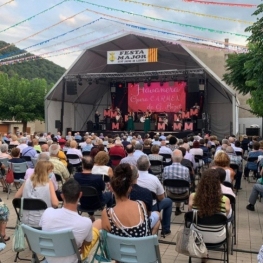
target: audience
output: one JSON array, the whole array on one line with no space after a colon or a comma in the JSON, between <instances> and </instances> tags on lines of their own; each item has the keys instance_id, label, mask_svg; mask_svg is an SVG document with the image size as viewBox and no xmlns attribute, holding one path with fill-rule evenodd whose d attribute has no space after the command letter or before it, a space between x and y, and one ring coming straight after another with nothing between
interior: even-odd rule
<instances>
[{"instance_id":1,"label":"audience","mask_svg":"<svg viewBox=\"0 0 263 263\"><path fill-rule=\"evenodd\" d=\"M11 150L11 154L12 158L9 161L9 162L14 163L25 163L25 160L21 158L20 157L20 149L16 147ZM14 173L14 177L16 180L23 179L25 175L25 173Z\"/></svg>"},{"instance_id":2,"label":"audience","mask_svg":"<svg viewBox=\"0 0 263 263\"><path fill-rule=\"evenodd\" d=\"M81 151L78 149L77 148L78 145L76 141L75 140L71 140L73 141L70 141L70 147L67 151L67 155L72 154L76 155L80 158L78 159L70 159L69 157L68 162L73 165L81 164L81 160L83 156Z\"/></svg>"},{"instance_id":3,"label":"audience","mask_svg":"<svg viewBox=\"0 0 263 263\"><path fill-rule=\"evenodd\" d=\"M122 144L121 140L117 139L116 138L115 145L116 146L111 147L109 150L109 156L119 156L123 158L126 157L126 153ZM120 160L117 160L113 159L112 161L112 165L115 166L117 166L120 162Z\"/></svg>"},{"instance_id":4,"label":"audience","mask_svg":"<svg viewBox=\"0 0 263 263\"><path fill-rule=\"evenodd\" d=\"M135 157L134 156L134 148L132 144L130 144L126 146L126 149L127 157L125 157L120 161L120 165L122 163L128 163L128 164L136 166L137 162L137 158Z\"/></svg>"},{"instance_id":5,"label":"audience","mask_svg":"<svg viewBox=\"0 0 263 263\"><path fill-rule=\"evenodd\" d=\"M8 145L6 144L2 144L0 147L1 151L0 154L0 158L6 158L11 159L12 158L10 154L8 152Z\"/></svg>"}]
</instances>

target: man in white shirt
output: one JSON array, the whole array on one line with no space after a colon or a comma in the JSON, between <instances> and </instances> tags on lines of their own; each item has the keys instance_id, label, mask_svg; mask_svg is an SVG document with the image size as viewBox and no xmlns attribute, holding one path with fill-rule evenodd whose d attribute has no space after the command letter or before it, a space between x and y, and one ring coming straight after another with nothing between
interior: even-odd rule
<instances>
[{"instance_id":1,"label":"man in white shirt","mask_svg":"<svg viewBox=\"0 0 263 263\"><path fill-rule=\"evenodd\" d=\"M162 223L162 235L167 235L171 234L170 225L172 209L172 200L168 198L165 198L164 193L164 189L161 183L157 177L153 175L148 173L148 170L150 166L150 163L147 156L143 155L138 159L137 164L137 165L139 176L137 183L140 186L149 189L151 192L155 193L158 201L158 206L156 200L153 204L152 211L158 211L159 207L159 211L163 210Z\"/></svg>"},{"instance_id":2,"label":"man in white shirt","mask_svg":"<svg viewBox=\"0 0 263 263\"><path fill-rule=\"evenodd\" d=\"M101 219L96 220L93 224L89 218L80 216L77 211L78 201L82 195L81 188L78 182L73 179L70 179L63 185L62 190L63 207L57 209L51 208L47 208L43 214L39 224L43 231L48 231L53 232L67 229L71 229L75 238L78 247L81 247L83 244L82 251L83 259L87 257L91 249L95 245L99 238L99 231L101 228ZM78 262L76 254L69 257L46 257L47 263L62 263L69 262L76 263Z\"/></svg>"},{"instance_id":3,"label":"man in white shirt","mask_svg":"<svg viewBox=\"0 0 263 263\"><path fill-rule=\"evenodd\" d=\"M166 137L162 131L160 138L160 139L165 141L166 139Z\"/></svg>"},{"instance_id":4,"label":"man in white shirt","mask_svg":"<svg viewBox=\"0 0 263 263\"><path fill-rule=\"evenodd\" d=\"M21 139L20 137L20 145L17 146L18 149L19 147L21 154L23 150L28 147L27 143L26 145L27 139L26 137L22 137Z\"/></svg>"},{"instance_id":5,"label":"man in white shirt","mask_svg":"<svg viewBox=\"0 0 263 263\"><path fill-rule=\"evenodd\" d=\"M166 141L164 140L161 141L161 146L159 152L159 154L170 154L172 157L172 153L173 153L171 149L166 146Z\"/></svg>"},{"instance_id":6,"label":"man in white shirt","mask_svg":"<svg viewBox=\"0 0 263 263\"><path fill-rule=\"evenodd\" d=\"M133 154L133 155L137 160L141 157L139 156L143 156L143 155L147 157L148 158L146 154L142 152L144 151L142 151L143 149L143 145L139 143L135 144L134 148L135 150Z\"/></svg>"}]
</instances>

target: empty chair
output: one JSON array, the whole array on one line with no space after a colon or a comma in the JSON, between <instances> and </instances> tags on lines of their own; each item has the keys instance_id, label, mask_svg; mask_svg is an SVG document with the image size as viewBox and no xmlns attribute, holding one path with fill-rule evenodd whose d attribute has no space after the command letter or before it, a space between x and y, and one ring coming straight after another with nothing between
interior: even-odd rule
<instances>
[{"instance_id":1,"label":"empty chair","mask_svg":"<svg viewBox=\"0 0 263 263\"><path fill-rule=\"evenodd\" d=\"M108 250L110 258L119 262L126 263L152 263L156 262L160 263L162 262L159 248L158 239L156 235L154 235L143 237L133 238L135 237L123 237L115 235L108 233L103 234L101 230L100 239L105 240L107 243Z\"/></svg>"},{"instance_id":2,"label":"empty chair","mask_svg":"<svg viewBox=\"0 0 263 263\"><path fill-rule=\"evenodd\" d=\"M77 246L74 235L73 236L72 230L65 230L54 232L49 232L35 229L23 224L22 226L24 233L29 245L30 250L31 250L36 254L52 258L61 257L65 257L65 263L70 261L67 261L68 257L75 256L78 263L82 263L78 247ZM36 255L35 258L35 262L40 263L40 261ZM74 260L69 262L75 262Z\"/></svg>"}]
</instances>

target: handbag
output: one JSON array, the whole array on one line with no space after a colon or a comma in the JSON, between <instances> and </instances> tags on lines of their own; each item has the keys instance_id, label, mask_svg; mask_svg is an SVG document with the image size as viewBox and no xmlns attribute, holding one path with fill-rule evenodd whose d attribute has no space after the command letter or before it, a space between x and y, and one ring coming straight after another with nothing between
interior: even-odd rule
<instances>
[{"instance_id":1,"label":"handbag","mask_svg":"<svg viewBox=\"0 0 263 263\"><path fill-rule=\"evenodd\" d=\"M111 257L110 259L108 248L106 239L107 237L107 231L103 230L101 230L100 233L100 237L98 245L95 251L92 259L90 263L94 263L95 261L95 259L98 263L107 262L111 262Z\"/></svg>"},{"instance_id":2,"label":"handbag","mask_svg":"<svg viewBox=\"0 0 263 263\"><path fill-rule=\"evenodd\" d=\"M21 200L21 204L19 212L19 216L20 220L18 219L17 218L17 222L14 234L12 246L12 250L15 252L20 252L25 250L25 240L24 233L22 227L21 219L23 215L23 205L24 199L22 196Z\"/></svg>"},{"instance_id":3,"label":"handbag","mask_svg":"<svg viewBox=\"0 0 263 263\"><path fill-rule=\"evenodd\" d=\"M179 231L176 237L176 245L175 249L177 252L188 256L200 258L207 258L208 254L208 252L205 243L204 243L202 235L198 232L185 226L181 231ZM192 222L195 222L197 225L197 211L193 210L193 218Z\"/></svg>"},{"instance_id":4,"label":"handbag","mask_svg":"<svg viewBox=\"0 0 263 263\"><path fill-rule=\"evenodd\" d=\"M12 162L11 164L11 168L8 168L7 174L6 175L6 179L5 180L7 184L10 184L14 182L14 174L12 168Z\"/></svg>"}]
</instances>

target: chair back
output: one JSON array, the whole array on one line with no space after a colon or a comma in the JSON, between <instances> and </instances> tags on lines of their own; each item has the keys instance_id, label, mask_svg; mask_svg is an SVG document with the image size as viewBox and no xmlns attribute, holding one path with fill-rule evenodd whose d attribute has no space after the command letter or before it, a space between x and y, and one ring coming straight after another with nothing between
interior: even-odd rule
<instances>
[{"instance_id":1,"label":"chair back","mask_svg":"<svg viewBox=\"0 0 263 263\"><path fill-rule=\"evenodd\" d=\"M223 184L225 186L232 189L233 191L233 184L227 181L224 181Z\"/></svg>"},{"instance_id":2,"label":"chair back","mask_svg":"<svg viewBox=\"0 0 263 263\"><path fill-rule=\"evenodd\" d=\"M162 263L157 236L153 235L144 237L137 237L133 238L127 237L123 237L107 233L106 238L109 254L112 259L119 262L130 263L140 262L147 263L151 263L155 262ZM100 237L103 238L102 232ZM147 254L145 250L145 249L147 249Z\"/></svg>"},{"instance_id":3,"label":"chair back","mask_svg":"<svg viewBox=\"0 0 263 263\"><path fill-rule=\"evenodd\" d=\"M26 171L28 168L27 164L26 162L20 163L14 163L8 162L8 165L10 169L13 169L11 170L15 173L26 173Z\"/></svg>"},{"instance_id":4,"label":"chair back","mask_svg":"<svg viewBox=\"0 0 263 263\"><path fill-rule=\"evenodd\" d=\"M232 168L236 173L238 171L239 167L237 164L231 163L230 164L230 168Z\"/></svg>"},{"instance_id":5,"label":"chair back","mask_svg":"<svg viewBox=\"0 0 263 263\"><path fill-rule=\"evenodd\" d=\"M168 166L172 164L172 158L170 154L160 154L159 152L159 155L163 156L163 164L164 166Z\"/></svg>"},{"instance_id":6,"label":"chair back","mask_svg":"<svg viewBox=\"0 0 263 263\"><path fill-rule=\"evenodd\" d=\"M196 162L200 162L198 161L203 160L203 156L201 155L194 155L195 161Z\"/></svg>"},{"instance_id":7,"label":"chair back","mask_svg":"<svg viewBox=\"0 0 263 263\"><path fill-rule=\"evenodd\" d=\"M11 150L16 147L17 147L17 145L9 144L8 147L9 150Z\"/></svg>"},{"instance_id":8,"label":"chair back","mask_svg":"<svg viewBox=\"0 0 263 263\"><path fill-rule=\"evenodd\" d=\"M55 174L55 177L57 182L61 182L62 185L63 183L63 181L61 175L57 174Z\"/></svg>"},{"instance_id":9,"label":"chair back","mask_svg":"<svg viewBox=\"0 0 263 263\"><path fill-rule=\"evenodd\" d=\"M68 257L76 254L78 259L78 263L81 263L81 259L75 239L74 234L73 236L72 230L66 230L51 232L40 230L35 229L26 225L22 224L22 228L29 245L30 249L35 253L47 257Z\"/></svg>"},{"instance_id":10,"label":"chair back","mask_svg":"<svg viewBox=\"0 0 263 263\"><path fill-rule=\"evenodd\" d=\"M162 166L163 164L163 162L159 160L150 160L151 166Z\"/></svg>"},{"instance_id":11,"label":"chair back","mask_svg":"<svg viewBox=\"0 0 263 263\"><path fill-rule=\"evenodd\" d=\"M27 162L31 162L31 157L29 156L21 156L21 158L25 160Z\"/></svg>"},{"instance_id":12,"label":"chair back","mask_svg":"<svg viewBox=\"0 0 263 263\"><path fill-rule=\"evenodd\" d=\"M8 168L8 164L9 160L8 158L0 158L0 162L6 167L4 168Z\"/></svg>"},{"instance_id":13,"label":"chair back","mask_svg":"<svg viewBox=\"0 0 263 263\"><path fill-rule=\"evenodd\" d=\"M257 162L258 158L259 157L248 157L247 161L250 162Z\"/></svg>"},{"instance_id":14,"label":"chair back","mask_svg":"<svg viewBox=\"0 0 263 263\"><path fill-rule=\"evenodd\" d=\"M28 198L24 198L23 203L23 210L28 210L32 211L43 210L47 209L47 205L43 200L39 199ZM14 198L12 201L12 203L16 213L18 219L20 220L19 213L19 212L21 205L21 198Z\"/></svg>"},{"instance_id":15,"label":"chair back","mask_svg":"<svg viewBox=\"0 0 263 263\"><path fill-rule=\"evenodd\" d=\"M76 154L66 154L67 159L79 159L80 161L80 157Z\"/></svg>"},{"instance_id":16,"label":"chair back","mask_svg":"<svg viewBox=\"0 0 263 263\"><path fill-rule=\"evenodd\" d=\"M42 145L47 144L47 142L43 141L39 141L39 145L41 146Z\"/></svg>"},{"instance_id":17,"label":"chair back","mask_svg":"<svg viewBox=\"0 0 263 263\"><path fill-rule=\"evenodd\" d=\"M143 150L143 154L144 153L148 155L151 154L151 149L149 148L144 148Z\"/></svg>"},{"instance_id":18,"label":"chair back","mask_svg":"<svg viewBox=\"0 0 263 263\"><path fill-rule=\"evenodd\" d=\"M90 155L90 151L83 151L82 154L84 156L89 156Z\"/></svg>"},{"instance_id":19,"label":"chair back","mask_svg":"<svg viewBox=\"0 0 263 263\"><path fill-rule=\"evenodd\" d=\"M85 185L82 185L81 188L82 196L80 200L81 205L79 206L78 207L79 214L81 211L88 212L92 212L98 210L103 210L104 207L102 203L101 202L97 189L93 187ZM90 208L83 208L83 202L85 202L85 205Z\"/></svg>"},{"instance_id":20,"label":"chair back","mask_svg":"<svg viewBox=\"0 0 263 263\"><path fill-rule=\"evenodd\" d=\"M120 161L123 157L116 155L110 155L110 159L113 160L119 160Z\"/></svg>"},{"instance_id":21,"label":"chair back","mask_svg":"<svg viewBox=\"0 0 263 263\"><path fill-rule=\"evenodd\" d=\"M188 181L180 179L166 179L163 181L163 185L167 187L180 188L186 187L188 188L190 187L190 183Z\"/></svg>"},{"instance_id":22,"label":"chair back","mask_svg":"<svg viewBox=\"0 0 263 263\"><path fill-rule=\"evenodd\" d=\"M243 153L241 151L237 151L235 152L237 156L243 156Z\"/></svg>"}]
</instances>

